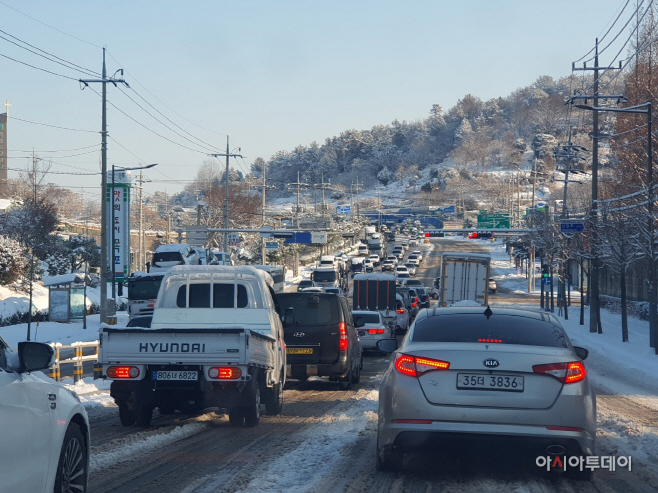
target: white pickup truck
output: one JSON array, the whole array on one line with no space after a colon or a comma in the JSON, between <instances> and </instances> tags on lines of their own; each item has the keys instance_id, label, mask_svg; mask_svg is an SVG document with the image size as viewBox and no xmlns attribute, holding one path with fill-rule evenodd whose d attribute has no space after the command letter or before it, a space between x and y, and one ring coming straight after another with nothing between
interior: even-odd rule
<instances>
[{"instance_id":1,"label":"white pickup truck","mask_svg":"<svg viewBox=\"0 0 658 493\"><path fill-rule=\"evenodd\" d=\"M157 298L150 328L101 325L99 360L103 369L103 378L112 379L111 394L118 406L122 425L149 426L155 407L162 414L171 414L177 409L185 413L195 413L210 407L227 410L231 426L255 426L259 423L261 403L265 404L267 414L281 414L286 364L286 356L280 309L273 289L271 276L264 271L245 266L174 266L163 279Z\"/></svg>"}]
</instances>

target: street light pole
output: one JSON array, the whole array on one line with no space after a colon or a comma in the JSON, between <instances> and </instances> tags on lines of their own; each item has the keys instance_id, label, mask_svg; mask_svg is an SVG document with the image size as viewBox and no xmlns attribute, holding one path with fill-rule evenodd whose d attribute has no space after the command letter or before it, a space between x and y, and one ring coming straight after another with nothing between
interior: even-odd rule
<instances>
[{"instance_id":1,"label":"street light pole","mask_svg":"<svg viewBox=\"0 0 658 493\"><path fill-rule=\"evenodd\" d=\"M653 188L652 129L652 103L649 101L642 104L624 108L593 107L588 105L576 105L577 108L584 109L596 112L601 111L643 114L647 115L648 142L647 147L648 160L647 167L648 174L647 201L649 240L649 310L650 346L655 349L655 354L658 355L658 328L656 324L656 271L654 263L654 252L655 248L654 241L653 194Z\"/></svg>"}]
</instances>

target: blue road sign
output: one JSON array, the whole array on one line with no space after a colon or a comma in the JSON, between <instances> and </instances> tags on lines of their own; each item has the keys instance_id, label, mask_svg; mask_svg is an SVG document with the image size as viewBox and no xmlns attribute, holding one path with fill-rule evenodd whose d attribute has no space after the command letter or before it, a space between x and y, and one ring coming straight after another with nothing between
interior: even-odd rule
<instances>
[{"instance_id":1,"label":"blue road sign","mask_svg":"<svg viewBox=\"0 0 658 493\"><path fill-rule=\"evenodd\" d=\"M455 205L451 205L443 209L443 212L446 213L454 213L455 211Z\"/></svg>"},{"instance_id":2,"label":"blue road sign","mask_svg":"<svg viewBox=\"0 0 658 493\"><path fill-rule=\"evenodd\" d=\"M293 232L291 238L286 238L284 243L287 244L297 243L304 244L312 244L312 236L311 232Z\"/></svg>"},{"instance_id":3,"label":"blue road sign","mask_svg":"<svg viewBox=\"0 0 658 493\"><path fill-rule=\"evenodd\" d=\"M351 212L351 207L350 205L346 205L344 206L336 206L337 214L350 214Z\"/></svg>"},{"instance_id":4,"label":"blue road sign","mask_svg":"<svg viewBox=\"0 0 658 493\"><path fill-rule=\"evenodd\" d=\"M560 231L563 233L579 233L584 231L584 222L580 221L561 221L560 226Z\"/></svg>"},{"instance_id":5,"label":"blue road sign","mask_svg":"<svg viewBox=\"0 0 658 493\"><path fill-rule=\"evenodd\" d=\"M551 283L551 278L549 277L545 277L544 280L544 284L546 285L550 285Z\"/></svg>"}]
</instances>

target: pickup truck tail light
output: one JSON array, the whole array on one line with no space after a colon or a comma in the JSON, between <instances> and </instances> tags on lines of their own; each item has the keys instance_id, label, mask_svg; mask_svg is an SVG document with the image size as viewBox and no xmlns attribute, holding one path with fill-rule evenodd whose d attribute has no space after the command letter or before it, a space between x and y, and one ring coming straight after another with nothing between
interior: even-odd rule
<instances>
[{"instance_id":1,"label":"pickup truck tail light","mask_svg":"<svg viewBox=\"0 0 658 493\"><path fill-rule=\"evenodd\" d=\"M236 367L211 367L208 371L208 377L211 379L228 380L241 378L242 372L240 368Z\"/></svg>"},{"instance_id":2,"label":"pickup truck tail light","mask_svg":"<svg viewBox=\"0 0 658 493\"><path fill-rule=\"evenodd\" d=\"M139 368L132 366L111 366L107 368L106 374L108 378L115 379L125 379L136 378L140 376L140 372Z\"/></svg>"},{"instance_id":3,"label":"pickup truck tail light","mask_svg":"<svg viewBox=\"0 0 658 493\"><path fill-rule=\"evenodd\" d=\"M339 345L339 349L340 351L344 351L348 349L348 342L347 331L345 322L340 322L339 327L340 336Z\"/></svg>"}]
</instances>

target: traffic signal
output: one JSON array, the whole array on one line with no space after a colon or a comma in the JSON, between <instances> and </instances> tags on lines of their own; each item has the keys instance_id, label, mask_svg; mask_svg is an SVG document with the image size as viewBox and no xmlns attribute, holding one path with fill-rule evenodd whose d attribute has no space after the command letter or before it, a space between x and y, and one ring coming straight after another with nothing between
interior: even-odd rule
<instances>
[{"instance_id":1,"label":"traffic signal","mask_svg":"<svg viewBox=\"0 0 658 493\"><path fill-rule=\"evenodd\" d=\"M429 232L425 232L425 237L429 238L430 237L430 233Z\"/></svg>"},{"instance_id":2,"label":"traffic signal","mask_svg":"<svg viewBox=\"0 0 658 493\"><path fill-rule=\"evenodd\" d=\"M543 265L542 266L542 277L545 278L549 277L549 266L545 264Z\"/></svg>"},{"instance_id":3,"label":"traffic signal","mask_svg":"<svg viewBox=\"0 0 658 493\"><path fill-rule=\"evenodd\" d=\"M477 239L478 238L478 234L477 232L473 232L471 236L473 239Z\"/></svg>"}]
</instances>

